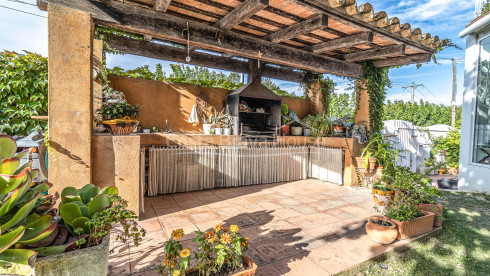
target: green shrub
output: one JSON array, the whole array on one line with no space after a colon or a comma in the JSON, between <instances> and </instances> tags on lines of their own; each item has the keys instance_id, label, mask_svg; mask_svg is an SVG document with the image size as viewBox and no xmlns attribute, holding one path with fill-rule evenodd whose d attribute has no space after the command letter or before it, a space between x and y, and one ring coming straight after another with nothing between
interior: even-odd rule
<instances>
[{"instance_id":1,"label":"green shrub","mask_svg":"<svg viewBox=\"0 0 490 276\"><path fill-rule=\"evenodd\" d=\"M48 79L48 62L47 58L37 54L25 51L25 54L20 54L13 52L4 51L0 53L0 109L2 112L0 115L0 132L11 135L16 134L26 135L35 130L46 129L48 122L31 119L31 115L38 115L47 111L48 107L47 93Z\"/></svg>"}]
</instances>

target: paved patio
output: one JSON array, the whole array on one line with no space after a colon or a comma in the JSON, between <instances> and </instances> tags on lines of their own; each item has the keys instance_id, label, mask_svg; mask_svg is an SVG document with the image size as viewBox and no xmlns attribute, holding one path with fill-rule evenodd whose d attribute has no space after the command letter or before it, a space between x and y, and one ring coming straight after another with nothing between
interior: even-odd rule
<instances>
[{"instance_id":1,"label":"paved patio","mask_svg":"<svg viewBox=\"0 0 490 276\"><path fill-rule=\"evenodd\" d=\"M156 266L163 258L164 244L173 229L181 228L185 230L184 246L189 246L196 230L205 231L221 221L226 225L237 224L240 228L240 232L251 239L251 246L248 254L259 267L257 275L329 275L341 272L403 244L408 241L397 242L388 246L379 245L369 240L364 229L365 219L374 212L371 194L368 190L343 187L311 179L299 181L232 188L227 188L159 196L145 199L145 212L140 224L149 232L139 248L112 241L111 247L115 251L110 255L109 266L109 275L156 275Z\"/></svg>"}]
</instances>

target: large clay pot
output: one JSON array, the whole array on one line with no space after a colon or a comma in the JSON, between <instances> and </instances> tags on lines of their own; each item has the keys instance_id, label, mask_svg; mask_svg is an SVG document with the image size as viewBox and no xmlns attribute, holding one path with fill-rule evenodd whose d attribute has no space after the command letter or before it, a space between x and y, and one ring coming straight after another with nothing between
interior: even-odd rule
<instances>
[{"instance_id":1,"label":"large clay pot","mask_svg":"<svg viewBox=\"0 0 490 276\"><path fill-rule=\"evenodd\" d=\"M438 169L438 173L441 174L439 175L446 174L446 169L445 168L442 168Z\"/></svg>"},{"instance_id":2,"label":"large clay pot","mask_svg":"<svg viewBox=\"0 0 490 276\"><path fill-rule=\"evenodd\" d=\"M409 238L426 233L432 231L434 222L435 214L431 212L423 211L424 215L408 222L404 221L400 221L394 220L392 221L397 225L398 233L399 233L397 239L400 240Z\"/></svg>"},{"instance_id":3,"label":"large clay pot","mask_svg":"<svg viewBox=\"0 0 490 276\"><path fill-rule=\"evenodd\" d=\"M449 167L448 173L452 175L458 175L459 171L459 168L451 167L450 169Z\"/></svg>"},{"instance_id":4,"label":"large clay pot","mask_svg":"<svg viewBox=\"0 0 490 276\"><path fill-rule=\"evenodd\" d=\"M290 126L288 125L282 125L281 128L281 132L283 136L289 136L290 132Z\"/></svg>"},{"instance_id":5,"label":"large clay pot","mask_svg":"<svg viewBox=\"0 0 490 276\"><path fill-rule=\"evenodd\" d=\"M367 222L365 226L366 231L370 239L377 243L384 244L389 244L393 243L396 239L398 235L398 231L395 224L392 222L380 217L370 217ZM391 224L390 226L385 226L372 222L375 220L381 220Z\"/></svg>"}]
</instances>

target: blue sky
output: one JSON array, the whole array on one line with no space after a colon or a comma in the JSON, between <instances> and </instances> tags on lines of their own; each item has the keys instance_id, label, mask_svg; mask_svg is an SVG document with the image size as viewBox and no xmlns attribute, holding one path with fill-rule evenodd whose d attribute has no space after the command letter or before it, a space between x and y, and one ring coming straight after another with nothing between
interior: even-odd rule
<instances>
[{"instance_id":1,"label":"blue sky","mask_svg":"<svg viewBox=\"0 0 490 276\"><path fill-rule=\"evenodd\" d=\"M449 38L455 43L464 49L465 41L458 37L458 33L474 18L474 1L470 0L374 0L366 1L358 0L358 4L368 2L372 4L376 12L385 10L389 17L398 17L401 23L410 23L412 28L416 27L421 28L422 32L437 35L442 39ZM15 51L27 50L47 56L47 24L46 13L35 6L36 0L0 0L0 49ZM390 70L390 78L394 83L393 87L388 89L387 99L392 100L398 99L406 101L410 99L410 93L402 87L414 82L418 84L424 84L425 88L418 88L415 95L416 100L423 99L431 102L449 105L451 101L452 81L452 65L450 60L440 59L440 65L432 64L425 64L422 68L418 69L413 65ZM108 58L108 66L120 66L129 69L148 64L153 68L158 63L162 63L166 72L170 73L168 62L128 55L122 56L112 56ZM449 58L456 57L460 62L457 66L457 105L462 102L463 73L464 69L464 50L447 49L438 55L439 58ZM299 94L297 83L275 81L285 90ZM344 79L333 77L338 84L337 92L342 93L348 84ZM37 16L3 8L8 7L39 15Z\"/></svg>"}]
</instances>

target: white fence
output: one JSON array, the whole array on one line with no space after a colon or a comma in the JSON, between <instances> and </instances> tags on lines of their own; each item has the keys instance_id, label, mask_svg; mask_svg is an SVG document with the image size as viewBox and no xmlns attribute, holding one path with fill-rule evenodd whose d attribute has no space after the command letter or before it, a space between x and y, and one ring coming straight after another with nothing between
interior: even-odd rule
<instances>
[{"instance_id":1,"label":"white fence","mask_svg":"<svg viewBox=\"0 0 490 276\"><path fill-rule=\"evenodd\" d=\"M400 153L399 165L409 167L412 171L417 172L425 169L424 163L426 159L430 157L430 152L433 145L430 136L437 137L446 136L452 127L445 125L437 125L426 127L418 127L407 121L395 120L390 120L388 121L384 121L384 128L382 132L383 136L389 139L391 143L399 149ZM436 159L440 160L442 156L436 156Z\"/></svg>"}]
</instances>

